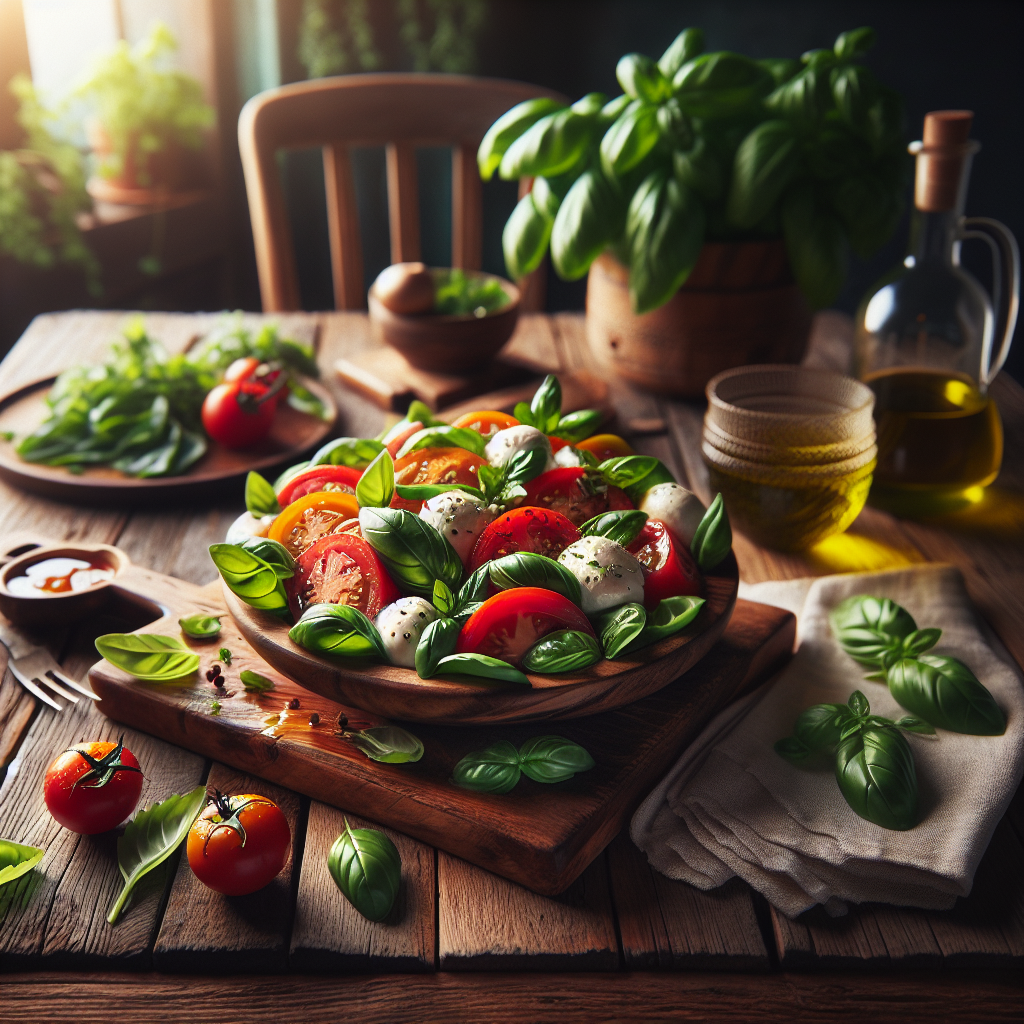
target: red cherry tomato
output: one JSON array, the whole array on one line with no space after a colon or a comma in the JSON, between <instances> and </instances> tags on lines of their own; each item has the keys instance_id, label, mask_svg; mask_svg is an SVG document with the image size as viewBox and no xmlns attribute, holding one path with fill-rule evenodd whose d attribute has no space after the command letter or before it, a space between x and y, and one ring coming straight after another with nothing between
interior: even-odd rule
<instances>
[{"instance_id":1,"label":"red cherry tomato","mask_svg":"<svg viewBox=\"0 0 1024 1024\"><path fill-rule=\"evenodd\" d=\"M595 635L592 626L584 613L564 596L542 588L522 587L502 592L488 599L466 622L459 635L456 648L457 653L477 653L497 658L517 665L533 645L552 631L567 629Z\"/></svg>"},{"instance_id":2,"label":"red cherry tomato","mask_svg":"<svg viewBox=\"0 0 1024 1024\"><path fill-rule=\"evenodd\" d=\"M300 498L312 493L321 492L338 492L354 494L356 486L361 476L361 471L347 466L319 465L304 469L288 479L277 495L279 503L283 508Z\"/></svg>"},{"instance_id":3,"label":"red cherry tomato","mask_svg":"<svg viewBox=\"0 0 1024 1024\"><path fill-rule=\"evenodd\" d=\"M233 361L224 372L223 382L230 382L254 378L261 364L260 360L254 357L242 357Z\"/></svg>"},{"instance_id":4,"label":"red cherry tomato","mask_svg":"<svg viewBox=\"0 0 1024 1024\"><path fill-rule=\"evenodd\" d=\"M61 825L76 833L90 835L109 831L125 820L137 805L143 785L143 777L137 759L119 740L118 744L107 742L82 743L58 756L47 769L44 780L44 800L51 814Z\"/></svg>"},{"instance_id":5,"label":"red cherry tomato","mask_svg":"<svg viewBox=\"0 0 1024 1024\"><path fill-rule=\"evenodd\" d=\"M240 381L218 384L207 394L202 407L202 421L207 434L215 441L229 449L242 449L255 444L264 439L271 429L276 409L276 399L263 384Z\"/></svg>"},{"instance_id":6,"label":"red cherry tomato","mask_svg":"<svg viewBox=\"0 0 1024 1024\"><path fill-rule=\"evenodd\" d=\"M551 446L552 454L556 453L561 449L567 446L569 442L561 438L551 435L547 435Z\"/></svg>"},{"instance_id":7,"label":"red cherry tomato","mask_svg":"<svg viewBox=\"0 0 1024 1024\"><path fill-rule=\"evenodd\" d=\"M334 534L317 541L298 557L296 575L286 582L291 610L296 619L310 605L320 603L345 604L356 608L372 619L387 605L399 599L400 593L373 548L363 538L350 534Z\"/></svg>"},{"instance_id":8,"label":"red cherry tomato","mask_svg":"<svg viewBox=\"0 0 1024 1024\"><path fill-rule=\"evenodd\" d=\"M470 562L469 571L474 571L486 562L517 552L524 551L542 555L555 559L567 546L580 538L579 530L564 516L556 512L535 508L522 507L506 512L487 526L475 545Z\"/></svg>"},{"instance_id":9,"label":"red cherry tomato","mask_svg":"<svg viewBox=\"0 0 1024 1024\"><path fill-rule=\"evenodd\" d=\"M703 585L700 572L689 551L661 521L648 519L639 535L626 549L646 568L644 584L644 603L647 610L654 610L663 598L688 595L697 596L703 594Z\"/></svg>"},{"instance_id":10,"label":"red cherry tomato","mask_svg":"<svg viewBox=\"0 0 1024 1024\"><path fill-rule=\"evenodd\" d=\"M577 526L606 511L630 509L634 507L623 490L610 485L603 491L591 483L592 478L583 468L557 468L543 473L526 484L526 497L522 499L521 507L531 506L553 510L563 515Z\"/></svg>"},{"instance_id":11,"label":"red cherry tomato","mask_svg":"<svg viewBox=\"0 0 1024 1024\"><path fill-rule=\"evenodd\" d=\"M409 453L395 462L395 479L397 484L409 485L430 484L463 484L475 487L479 486L477 467L487 464L486 460L462 448L452 447L448 448L428 448ZM416 512L422 508L424 501L412 501L400 498L396 492L390 507Z\"/></svg>"},{"instance_id":12,"label":"red cherry tomato","mask_svg":"<svg viewBox=\"0 0 1024 1024\"><path fill-rule=\"evenodd\" d=\"M254 794L227 796L218 793L189 829L186 850L189 864L198 879L209 888L228 896L246 895L265 887L282 871L288 860L291 836L287 820L278 806L267 798Z\"/></svg>"}]
</instances>

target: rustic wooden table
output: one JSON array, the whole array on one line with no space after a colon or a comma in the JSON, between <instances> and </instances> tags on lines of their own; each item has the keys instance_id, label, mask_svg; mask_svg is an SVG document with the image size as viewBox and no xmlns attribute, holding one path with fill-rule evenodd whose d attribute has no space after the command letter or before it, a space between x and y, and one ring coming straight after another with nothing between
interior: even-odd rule
<instances>
[{"instance_id":1,"label":"rustic wooden table","mask_svg":"<svg viewBox=\"0 0 1024 1024\"><path fill-rule=\"evenodd\" d=\"M0 688L0 761L8 767L0 799L0 835L47 849L36 872L0 891L0 1020L255 1021L357 1019L361 1021L722 1020L1019 1020L1024 946L1023 825L1019 793L978 870L973 894L947 914L866 905L835 921L813 911L788 921L742 883L706 894L655 874L623 833L560 898L544 898L439 851L396 835L406 869L406 906L400 925L373 925L355 914L333 888L322 853L340 830L341 813L137 732L126 740L149 768L144 803L207 780L223 789L266 791L287 810L295 838L292 863L271 887L248 898L222 899L201 888L183 860L150 877L126 917L114 928L103 917L120 884L112 836L78 837L58 827L43 808L40 775L56 752L79 740L114 737L119 728L88 707L56 715L21 690L7 673ZM961 567L973 599L1016 659L1024 665L1024 458L1024 390L1004 376L993 389L1007 429L1005 471L982 505L941 526L902 522L868 508L849 533L804 558L768 552L737 536L736 550L744 580L756 581L941 560ZM239 512L240 492L199 507L90 509L38 499L0 486L0 533L26 528L52 537L117 543L136 563L201 584L215 576L206 551ZM124 319L119 313L65 313L38 318L0 367L0 395L76 362L99 359ZM706 479L698 451L703 410L696 404L662 401L612 384L618 418L640 451L660 457L706 499ZM511 346L512 354L540 369L590 370L580 317L526 317ZM323 367L370 344L362 314L281 316L288 328L318 336ZM68 672L80 677L95 658L89 632L57 624L42 639ZM171 349L180 349L214 320L208 315L148 314L148 326ZM828 314L818 318L810 360L820 365L841 363L847 320ZM383 413L336 386L344 434L369 436L381 429Z\"/></svg>"}]
</instances>

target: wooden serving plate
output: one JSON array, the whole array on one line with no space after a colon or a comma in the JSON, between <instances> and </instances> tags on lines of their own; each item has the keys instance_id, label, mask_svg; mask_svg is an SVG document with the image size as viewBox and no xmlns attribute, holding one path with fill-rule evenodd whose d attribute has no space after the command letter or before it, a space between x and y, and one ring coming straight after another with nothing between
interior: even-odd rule
<instances>
[{"instance_id":1,"label":"wooden serving plate","mask_svg":"<svg viewBox=\"0 0 1024 1024\"><path fill-rule=\"evenodd\" d=\"M183 475L143 479L129 477L109 467L88 468L81 474L73 474L64 468L26 462L15 451L17 441L0 441L0 478L21 489L55 499L96 504L166 502L195 498L241 480L250 470L261 472L294 462L326 440L332 432L337 415L337 407L329 391L319 382L306 379L303 384L324 403L329 419L322 420L282 404L277 412L269 435L258 445L244 451L230 451L211 441L207 453ZM45 398L56 378L52 377L28 385L0 399L0 432L12 431L18 438L36 429L48 414Z\"/></svg>"},{"instance_id":2,"label":"wooden serving plate","mask_svg":"<svg viewBox=\"0 0 1024 1024\"><path fill-rule=\"evenodd\" d=\"M301 685L325 697L387 718L460 725L505 723L582 717L608 711L647 697L696 666L724 632L734 608L738 587L738 567L731 552L727 559L706 576L707 601L695 620L683 631L629 657L601 662L587 670L556 675L529 675L532 686L467 681L469 677L439 676L424 680L413 670L395 666L335 660L309 653L288 638L289 626L273 615L250 608L224 587L224 600L242 635L264 660Z\"/></svg>"}]
</instances>

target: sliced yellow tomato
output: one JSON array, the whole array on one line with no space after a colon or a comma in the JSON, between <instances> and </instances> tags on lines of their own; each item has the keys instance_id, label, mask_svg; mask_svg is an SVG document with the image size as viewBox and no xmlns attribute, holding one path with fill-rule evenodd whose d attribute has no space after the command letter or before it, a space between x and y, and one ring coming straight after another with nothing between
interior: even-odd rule
<instances>
[{"instance_id":1,"label":"sliced yellow tomato","mask_svg":"<svg viewBox=\"0 0 1024 1024\"><path fill-rule=\"evenodd\" d=\"M477 468L487 464L485 459L461 448L428 448L411 452L395 462L395 479L397 484L409 485L420 484L463 484L478 487ZM403 499L396 492L390 507L417 512L422 508L423 502Z\"/></svg>"},{"instance_id":2,"label":"sliced yellow tomato","mask_svg":"<svg viewBox=\"0 0 1024 1024\"><path fill-rule=\"evenodd\" d=\"M354 519L358 520L359 506L354 495L341 492L314 492L292 502L275 519L268 532L269 538L282 543L295 558L311 545L329 534L347 532L346 526Z\"/></svg>"},{"instance_id":3,"label":"sliced yellow tomato","mask_svg":"<svg viewBox=\"0 0 1024 1024\"><path fill-rule=\"evenodd\" d=\"M612 434L598 434L574 444L577 449L589 451L601 462L613 458L636 454L631 447L622 437Z\"/></svg>"},{"instance_id":4,"label":"sliced yellow tomato","mask_svg":"<svg viewBox=\"0 0 1024 1024\"><path fill-rule=\"evenodd\" d=\"M498 411L484 410L465 414L454 421L452 426L471 429L488 438L492 436L501 430L520 425L520 421L511 415Z\"/></svg>"}]
</instances>

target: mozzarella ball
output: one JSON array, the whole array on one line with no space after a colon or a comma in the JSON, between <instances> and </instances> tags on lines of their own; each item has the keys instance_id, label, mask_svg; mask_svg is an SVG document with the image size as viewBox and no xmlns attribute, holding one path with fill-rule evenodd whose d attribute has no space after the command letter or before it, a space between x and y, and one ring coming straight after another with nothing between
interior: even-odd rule
<instances>
[{"instance_id":1,"label":"mozzarella ball","mask_svg":"<svg viewBox=\"0 0 1024 1024\"><path fill-rule=\"evenodd\" d=\"M225 543L240 545L252 537L266 537L276 517L272 515L268 515L258 518L246 511L232 523L225 538Z\"/></svg>"},{"instance_id":2,"label":"mozzarella ball","mask_svg":"<svg viewBox=\"0 0 1024 1024\"><path fill-rule=\"evenodd\" d=\"M685 545L689 546L706 510L701 501L691 492L677 483L667 482L658 484L646 492L639 506L640 510L646 512L650 519L662 521Z\"/></svg>"},{"instance_id":3,"label":"mozzarella ball","mask_svg":"<svg viewBox=\"0 0 1024 1024\"><path fill-rule=\"evenodd\" d=\"M463 563L467 562L481 533L495 518L495 510L462 490L451 490L430 498L420 510L419 516L433 527L447 539Z\"/></svg>"},{"instance_id":4,"label":"mozzarella ball","mask_svg":"<svg viewBox=\"0 0 1024 1024\"><path fill-rule=\"evenodd\" d=\"M546 451L546 459L545 470L554 468L555 464L548 437L533 426L519 425L498 432L488 441L483 455L492 467L501 468L517 453L539 448Z\"/></svg>"},{"instance_id":5,"label":"mozzarella ball","mask_svg":"<svg viewBox=\"0 0 1024 1024\"><path fill-rule=\"evenodd\" d=\"M403 597L382 609L374 621L376 627L393 664L410 668L415 667L415 652L423 631L429 623L435 620L438 614L432 604L420 597Z\"/></svg>"},{"instance_id":6,"label":"mozzarella ball","mask_svg":"<svg viewBox=\"0 0 1024 1024\"><path fill-rule=\"evenodd\" d=\"M619 544L607 538L598 536L586 536L568 546L558 557L558 562L574 575L581 585L581 609L589 615L632 602L643 603L644 583L643 571L639 562Z\"/></svg>"},{"instance_id":7,"label":"mozzarella ball","mask_svg":"<svg viewBox=\"0 0 1024 1024\"><path fill-rule=\"evenodd\" d=\"M553 455L556 467L573 468L583 467L588 464L581 454L579 450L570 445L566 445Z\"/></svg>"}]
</instances>

